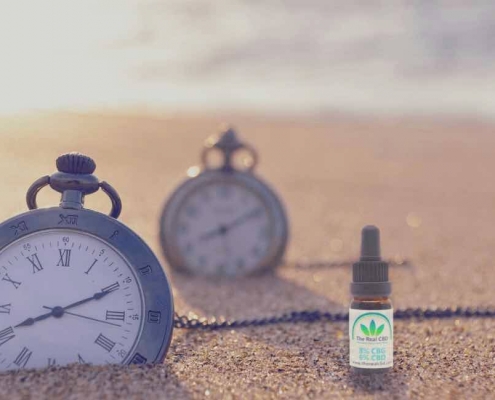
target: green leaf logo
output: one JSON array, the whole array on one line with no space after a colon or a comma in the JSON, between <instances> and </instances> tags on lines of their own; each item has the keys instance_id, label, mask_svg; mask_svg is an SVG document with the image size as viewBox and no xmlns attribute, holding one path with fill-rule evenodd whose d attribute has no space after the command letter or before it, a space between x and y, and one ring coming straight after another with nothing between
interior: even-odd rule
<instances>
[{"instance_id":1,"label":"green leaf logo","mask_svg":"<svg viewBox=\"0 0 495 400\"><path fill-rule=\"evenodd\" d=\"M372 320L370 324L370 330L369 328L371 336L375 336L376 329L376 325L374 320Z\"/></svg>"},{"instance_id":2,"label":"green leaf logo","mask_svg":"<svg viewBox=\"0 0 495 400\"><path fill-rule=\"evenodd\" d=\"M367 327L363 324L360 325L361 330L364 335L368 337L376 337L380 335L383 332L384 328L384 324L380 325L377 329L376 324L374 320L371 320L369 327Z\"/></svg>"}]
</instances>

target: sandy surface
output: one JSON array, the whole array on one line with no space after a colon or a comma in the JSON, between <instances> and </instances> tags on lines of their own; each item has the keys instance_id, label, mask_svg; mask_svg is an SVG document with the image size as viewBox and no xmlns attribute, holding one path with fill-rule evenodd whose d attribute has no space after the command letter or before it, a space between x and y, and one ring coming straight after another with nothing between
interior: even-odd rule
<instances>
[{"instance_id":1,"label":"sandy surface","mask_svg":"<svg viewBox=\"0 0 495 400\"><path fill-rule=\"evenodd\" d=\"M357 256L362 225L373 223L382 229L383 255L390 257L408 257L414 264L410 267L398 267L392 270L394 307L495 305L493 262L494 252L493 222L495 218L495 156L495 126L471 121L385 120L329 118L318 121L232 116L242 136L258 148L261 158L258 172L278 190L289 211L292 235L287 257L288 264L302 260L341 260ZM0 374L0 398L18 399L41 397L72 399L105 398L375 398L488 398L495 387L495 319L451 319L439 321L396 321L394 372L381 378L357 379L349 374L347 325L343 323L296 324L210 333L176 330L165 364L152 367L78 367ZM197 162L203 139L215 131L222 117L126 117L115 115L64 115L0 119L2 183L1 220L25 210L24 193L33 180L54 170L54 158L64 151L77 150L93 156L98 164L96 174L118 188L125 207L120 219L140 234L163 260L158 241L158 217L164 200L185 175L186 169ZM348 307L350 267L301 270L285 264L275 275L232 280L210 281L171 274L178 313L193 312L201 316L253 317L309 308L342 312ZM102 194L88 198L87 206L106 211L110 207ZM57 196L42 192L40 203L46 205L56 202Z\"/></svg>"}]
</instances>

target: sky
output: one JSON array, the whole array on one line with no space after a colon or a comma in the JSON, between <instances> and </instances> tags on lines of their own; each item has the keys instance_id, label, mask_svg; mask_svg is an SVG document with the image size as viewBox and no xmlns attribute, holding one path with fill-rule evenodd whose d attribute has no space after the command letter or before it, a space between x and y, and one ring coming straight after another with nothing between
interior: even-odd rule
<instances>
[{"instance_id":1,"label":"sky","mask_svg":"<svg viewBox=\"0 0 495 400\"><path fill-rule=\"evenodd\" d=\"M374 0L330 2L323 0L296 1L198 0L66 0L24 1L0 0L0 113L5 114L47 109L79 110L135 107L140 109L197 110L237 109L283 113L320 113L340 111L353 113L471 115L492 118L495 114L495 41L495 3L489 0L473 2L450 1L386 2Z\"/></svg>"}]
</instances>

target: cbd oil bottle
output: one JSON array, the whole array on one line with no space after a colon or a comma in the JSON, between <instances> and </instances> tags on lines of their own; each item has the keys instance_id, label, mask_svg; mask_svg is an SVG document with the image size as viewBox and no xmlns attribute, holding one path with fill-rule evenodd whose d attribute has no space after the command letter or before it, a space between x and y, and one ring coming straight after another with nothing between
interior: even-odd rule
<instances>
[{"instance_id":1,"label":"cbd oil bottle","mask_svg":"<svg viewBox=\"0 0 495 400\"><path fill-rule=\"evenodd\" d=\"M362 230L361 255L360 260L353 265L353 280L351 284L351 293L353 297L349 312L350 365L353 372L363 374L385 373L391 370L393 366L393 308L389 297L391 293L391 284L388 278L388 264L381 259L380 250L380 233L378 228L374 226L365 226Z\"/></svg>"}]
</instances>

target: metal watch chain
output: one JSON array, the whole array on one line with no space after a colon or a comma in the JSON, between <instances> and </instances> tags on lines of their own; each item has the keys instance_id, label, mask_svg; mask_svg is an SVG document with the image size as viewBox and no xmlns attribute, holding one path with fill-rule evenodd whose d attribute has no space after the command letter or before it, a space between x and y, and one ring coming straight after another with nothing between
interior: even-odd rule
<instances>
[{"instance_id":1,"label":"metal watch chain","mask_svg":"<svg viewBox=\"0 0 495 400\"><path fill-rule=\"evenodd\" d=\"M296 323L303 322L308 323L324 321L329 322L347 322L349 317L348 312L330 312L319 310L302 310L300 311L292 311L269 317L252 318L231 320L222 320L190 317L174 312L174 327L184 329L195 330L212 331L224 329L265 326L286 323ZM400 320L419 319L471 318L491 318L495 317L495 307L464 307L456 306L443 308L429 307L423 307L396 309L394 312L394 319ZM351 264L353 261L342 261L328 262L324 261L308 262L292 262L287 265L301 269L310 269L342 267ZM401 260L394 259L386 261L392 266L405 266L409 265L409 261L405 259Z\"/></svg>"}]
</instances>

